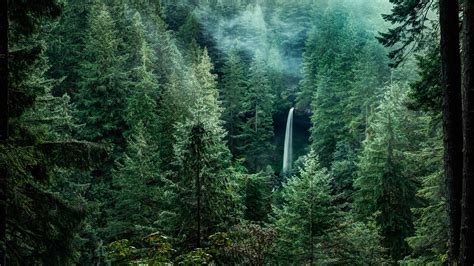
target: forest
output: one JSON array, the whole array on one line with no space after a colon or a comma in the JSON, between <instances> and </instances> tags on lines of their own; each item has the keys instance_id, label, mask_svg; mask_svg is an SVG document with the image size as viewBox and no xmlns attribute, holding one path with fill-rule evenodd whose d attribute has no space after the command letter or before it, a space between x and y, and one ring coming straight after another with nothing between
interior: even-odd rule
<instances>
[{"instance_id":1,"label":"forest","mask_svg":"<svg viewBox=\"0 0 474 266\"><path fill-rule=\"evenodd\" d=\"M40 0L0 0L0 265L469 265L474 265L474 0Z\"/></svg>"}]
</instances>

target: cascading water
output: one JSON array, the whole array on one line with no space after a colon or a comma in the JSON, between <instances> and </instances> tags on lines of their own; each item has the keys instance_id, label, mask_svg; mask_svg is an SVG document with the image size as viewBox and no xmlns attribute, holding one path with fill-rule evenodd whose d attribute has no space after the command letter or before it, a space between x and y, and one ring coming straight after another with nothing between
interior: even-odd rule
<instances>
[{"instance_id":1,"label":"cascading water","mask_svg":"<svg viewBox=\"0 0 474 266\"><path fill-rule=\"evenodd\" d=\"M289 111L287 121L285 137L284 145L283 164L282 172L283 174L288 173L291 171L292 164L293 140L293 119L294 107L292 107Z\"/></svg>"}]
</instances>

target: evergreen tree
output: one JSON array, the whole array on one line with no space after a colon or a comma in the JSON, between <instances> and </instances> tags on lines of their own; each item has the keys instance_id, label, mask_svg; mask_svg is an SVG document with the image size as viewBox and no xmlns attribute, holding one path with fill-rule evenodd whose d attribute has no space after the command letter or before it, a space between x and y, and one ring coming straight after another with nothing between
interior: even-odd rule
<instances>
[{"instance_id":1,"label":"evergreen tree","mask_svg":"<svg viewBox=\"0 0 474 266\"><path fill-rule=\"evenodd\" d=\"M114 206L110 211L110 215L108 223L108 234L115 238L123 238L136 239L145 235L155 228L154 223L158 220L161 204L160 199L162 184L159 171L160 161L156 135L158 128L157 106L156 102L159 88L157 81L151 70L151 65L153 54L145 38L145 33L140 14L136 12L133 18L132 31L136 37L134 45L138 49L133 56L137 58L136 66L130 74L129 83L131 87L131 94L127 101L127 105L125 117L130 130L127 145L127 149L114 174L113 184L116 190L113 192Z\"/></svg>"},{"instance_id":2,"label":"evergreen tree","mask_svg":"<svg viewBox=\"0 0 474 266\"><path fill-rule=\"evenodd\" d=\"M85 38L84 61L81 63L79 87L79 91L74 97L76 103L78 108L78 116L81 122L85 124L79 135L88 140L115 144L114 149L124 145L124 141L122 133L126 128L122 110L125 106L126 87L123 81L125 74L122 68L123 59L118 48L120 41L116 30L114 21L105 5L97 2L92 8L88 21L88 27Z\"/></svg>"},{"instance_id":3,"label":"evergreen tree","mask_svg":"<svg viewBox=\"0 0 474 266\"><path fill-rule=\"evenodd\" d=\"M228 132L228 136L229 147L233 155L237 155L238 140L236 139L239 132L239 126L242 119L241 115L243 98L245 91L247 88L247 82L245 70L245 66L239 54L238 50L232 49L224 66L220 92L221 92L222 103L225 108L223 114L223 119L225 122L225 127Z\"/></svg>"},{"instance_id":4,"label":"evergreen tree","mask_svg":"<svg viewBox=\"0 0 474 266\"><path fill-rule=\"evenodd\" d=\"M245 192L244 203L245 207L244 218L247 220L255 222L268 222L268 217L271 212L272 192L272 187L273 171L269 166L264 173L261 173L248 175L245 184Z\"/></svg>"},{"instance_id":5,"label":"evergreen tree","mask_svg":"<svg viewBox=\"0 0 474 266\"><path fill-rule=\"evenodd\" d=\"M384 246L388 249L390 255L393 260L399 260L408 254L410 250L405 238L413 234L413 215L411 210L417 202L416 193L417 186L411 171L407 153L417 146L409 141L417 140L407 132L415 132L415 128L409 128L412 124L413 115L408 112L403 104L405 96L397 85L389 88L373 119L370 124L358 166L358 176L354 184L358 190L355 197L357 209L362 216L367 217L376 213L376 221L380 228Z\"/></svg>"},{"instance_id":6,"label":"evergreen tree","mask_svg":"<svg viewBox=\"0 0 474 266\"><path fill-rule=\"evenodd\" d=\"M345 128L345 124L343 120L343 107L341 101L341 97L338 93L338 91L341 87L338 86L338 76L333 76L331 70L325 68L319 71L317 83L317 88L313 96L312 106L313 112L311 117L312 127L310 131L311 135L310 137L312 148L318 151L319 156L321 156L321 165L328 167L331 163L331 159L336 148L337 143L344 140L346 135Z\"/></svg>"},{"instance_id":7,"label":"evergreen tree","mask_svg":"<svg viewBox=\"0 0 474 266\"><path fill-rule=\"evenodd\" d=\"M157 103L159 92L159 88L158 79L153 71L153 63L155 55L148 42L145 35L145 29L140 15L137 11L133 18L133 31L136 36L134 40L134 44L137 48L132 55L136 58L135 67L130 71L128 83L131 89L130 95L127 99L126 113L125 118L130 129L134 129L138 123L142 123L146 130L153 136L158 129Z\"/></svg>"},{"instance_id":8,"label":"evergreen tree","mask_svg":"<svg viewBox=\"0 0 474 266\"><path fill-rule=\"evenodd\" d=\"M420 151L413 154L416 159L419 163L419 169L420 173L418 177L421 186L417 194L421 200L421 206L413 209L414 216L415 235L407 238L407 242L413 250L409 257L405 259L408 263L421 264L439 264L444 263L447 259L448 246L446 202L445 196L442 166L443 154L439 124L433 134L423 142Z\"/></svg>"},{"instance_id":9,"label":"evergreen tree","mask_svg":"<svg viewBox=\"0 0 474 266\"><path fill-rule=\"evenodd\" d=\"M163 183L160 177L159 166L159 154L157 148L153 143L150 134L142 121L135 126L133 137L128 142L128 146L127 150L118 164L114 176L113 187L117 190L112 194L114 202L113 207L108 210L109 213L107 233L113 239L123 239L138 240L150 233L154 232L158 226L155 224L158 220L158 216L163 206L161 197L163 193L159 185Z\"/></svg>"},{"instance_id":10,"label":"evergreen tree","mask_svg":"<svg viewBox=\"0 0 474 266\"><path fill-rule=\"evenodd\" d=\"M337 143L342 141L348 143L353 147L358 145L352 139L353 116L351 104L355 104L350 100L350 95L356 91L365 92L364 88L355 89L352 81L356 80L356 72L361 49L363 45L360 35L360 30L344 8L328 8L325 13L320 24L311 31L306 46L306 50L304 55L303 76L299 98L299 108L308 108L307 104L311 104L312 115L311 119L312 123L311 134L312 148L318 153L323 167L330 167Z\"/></svg>"},{"instance_id":11,"label":"evergreen tree","mask_svg":"<svg viewBox=\"0 0 474 266\"><path fill-rule=\"evenodd\" d=\"M95 161L101 161L104 155L102 150L90 143L75 141L69 136L74 126L73 111L68 96L54 97L51 93L58 81L46 78L49 65L45 52L44 31L43 25L47 23L49 18L58 17L61 9L57 1L49 1L40 3L28 1L11 3L8 16L10 25L8 39L9 57L16 59L9 61L8 68L9 88L10 94L8 100L10 137L0 143L0 166L3 181L8 182L2 185L2 193L8 194L8 200L2 199L2 207L6 207L8 215L6 230L6 237L2 239L2 253L6 249L7 263L15 265L32 264L47 264L52 265L73 264L77 262L77 238L84 212L82 206L74 204L51 186L54 181L65 178L62 172L69 168L79 172L93 165ZM6 172L8 179L3 179Z\"/></svg>"},{"instance_id":12,"label":"evergreen tree","mask_svg":"<svg viewBox=\"0 0 474 266\"><path fill-rule=\"evenodd\" d=\"M176 138L177 142L174 148L177 164L177 176L172 187L173 195L171 223L174 227L170 228L183 248L197 248L202 247L205 238L234 222L239 216L239 207L235 205L235 192L233 192L230 167L230 153L224 142L225 131L222 126L223 122L220 120L222 109L218 100L218 93L215 75L211 73L213 66L205 49L199 59L199 64L195 65L195 73L197 82L193 96L195 100L192 107L191 116L183 123L177 124Z\"/></svg>"},{"instance_id":13,"label":"evergreen tree","mask_svg":"<svg viewBox=\"0 0 474 266\"><path fill-rule=\"evenodd\" d=\"M339 142L336 144L336 148L331 166L331 174L333 177L333 194L336 195L336 202L342 204L346 204L352 201L352 195L354 191L353 184L357 169L357 160L355 151L351 147L347 142Z\"/></svg>"},{"instance_id":14,"label":"evergreen tree","mask_svg":"<svg viewBox=\"0 0 474 266\"><path fill-rule=\"evenodd\" d=\"M320 247L324 243L326 234L334 221L335 209L331 205L330 185L331 179L326 169L321 169L317 161L315 152L311 152L305 159L304 165L299 174L291 178L283 188L283 195L284 205L281 207L275 207L275 224L279 237L277 245L277 254L279 261L296 262L300 264L306 263L313 265L327 258Z\"/></svg>"},{"instance_id":15,"label":"evergreen tree","mask_svg":"<svg viewBox=\"0 0 474 266\"><path fill-rule=\"evenodd\" d=\"M49 60L51 64L48 75L55 79L63 79L61 83L56 86L53 91L54 95L61 95L66 92L72 95L78 91L77 83L80 73L80 65L77 63L83 60L82 54L85 44L85 30L88 22L87 19L89 15L91 7L87 0L79 1L64 1L64 8L63 12L56 23L54 23L48 37L48 47L47 52Z\"/></svg>"},{"instance_id":16,"label":"evergreen tree","mask_svg":"<svg viewBox=\"0 0 474 266\"><path fill-rule=\"evenodd\" d=\"M95 262L103 260L104 253L102 245L113 237L108 234L107 227L108 218L107 210L113 206L112 179L116 160L121 157L126 147L126 133L129 129L126 122L125 114L128 85L124 82L127 74L123 67L124 59L119 50L119 44L122 40L118 38L114 19L105 4L95 1L88 16L84 42L83 59L79 64L79 78L76 82L79 91L72 96L77 108L77 116L81 126L77 131L76 137L83 139L100 143L109 150L109 157L101 163L100 168L81 177L81 183L90 185L90 190L86 197L93 211L87 222L89 226L84 233L87 237L87 243L90 255Z\"/></svg>"},{"instance_id":17,"label":"evergreen tree","mask_svg":"<svg viewBox=\"0 0 474 266\"><path fill-rule=\"evenodd\" d=\"M251 172L256 172L263 169L272 162L272 156L274 149L272 142L274 134L273 129L273 119L274 101L275 97L271 89L268 73L265 63L261 55L257 53L253 60L249 70L249 87L245 92L242 104L242 115L244 118L238 138L241 144L238 148L244 156L246 160L246 164Z\"/></svg>"}]
</instances>

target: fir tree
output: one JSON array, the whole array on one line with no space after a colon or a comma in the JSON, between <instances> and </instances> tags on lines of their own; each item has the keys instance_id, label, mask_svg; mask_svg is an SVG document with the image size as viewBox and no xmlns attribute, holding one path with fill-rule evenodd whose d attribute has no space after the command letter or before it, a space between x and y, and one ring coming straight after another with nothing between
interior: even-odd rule
<instances>
[{"instance_id":1,"label":"fir tree","mask_svg":"<svg viewBox=\"0 0 474 266\"><path fill-rule=\"evenodd\" d=\"M182 247L189 248L202 247L204 239L230 223L239 216L239 208L235 203L231 177L230 164L230 153L224 142L225 131L222 126L223 122L220 119L222 111L218 98L218 93L215 75L211 73L213 66L205 49L199 60L199 64L195 65L195 71L197 82L193 96L195 100L192 107L191 116L183 123L177 124L176 138L177 142L174 148L177 164L177 176L172 187L174 192L171 222L178 242Z\"/></svg>"},{"instance_id":2,"label":"fir tree","mask_svg":"<svg viewBox=\"0 0 474 266\"><path fill-rule=\"evenodd\" d=\"M148 234L156 231L159 214L163 207L161 198L163 184L159 169L159 154L156 145L152 142L152 137L141 120L134 128L133 136L128 142L128 146L127 150L118 164L114 176L113 186L116 190L112 195L114 203L112 208L108 209L109 215L107 229L109 235L116 239L121 239L126 238L132 240L138 240Z\"/></svg>"},{"instance_id":3,"label":"fir tree","mask_svg":"<svg viewBox=\"0 0 474 266\"><path fill-rule=\"evenodd\" d=\"M358 190L355 196L358 212L365 217L376 214L376 221L380 228L384 246L388 249L390 255L393 260L399 260L409 253L410 249L405 239L413 234L413 215L411 209L417 203L416 192L416 184L410 171L406 153L410 151L408 140L413 137L406 133L414 129L406 130L410 116L403 104L405 96L399 87L394 86L389 88L373 119L370 124L358 166L358 176L354 184Z\"/></svg>"},{"instance_id":4,"label":"fir tree","mask_svg":"<svg viewBox=\"0 0 474 266\"><path fill-rule=\"evenodd\" d=\"M125 74L122 68L123 59L118 48L120 41L116 30L114 21L109 12L104 4L96 3L93 7L88 20L88 28L85 38L84 60L81 64L80 74L79 89L78 93L74 97L78 110L78 116L81 122L85 124L79 135L88 140L95 141L99 141L103 143L115 143L117 148L124 145L124 141L122 133L126 128L122 110L125 106L126 87L123 81Z\"/></svg>"},{"instance_id":5,"label":"fir tree","mask_svg":"<svg viewBox=\"0 0 474 266\"><path fill-rule=\"evenodd\" d=\"M275 97L271 89L268 73L265 63L261 55L257 53L250 67L249 80L249 86L244 95L242 106L242 114L244 118L238 138L241 144L238 148L245 158L247 166L251 171L256 172L263 169L272 162L272 155L274 148L272 142L274 134L273 129L273 119L274 101Z\"/></svg>"},{"instance_id":6,"label":"fir tree","mask_svg":"<svg viewBox=\"0 0 474 266\"><path fill-rule=\"evenodd\" d=\"M45 51L44 37L45 33L43 26L49 19L59 16L61 8L57 1L48 1L40 4L34 2L10 3L8 47L10 51L8 56L16 59L9 62L9 86L10 96L8 100L10 138L0 143L0 167L2 175L2 192L8 194L8 201L2 198L2 207L6 207L8 215L6 237L2 238L2 252L5 251L3 244L6 244L6 255L9 264L43 264L56 265L77 263L77 237L84 215L84 209L54 188L53 183L60 179L65 179L64 171L73 169L76 173L86 169L103 159L103 151L92 144L73 140L70 135L74 127L73 110L68 96L54 97L51 92L58 81L46 77L49 66ZM8 179L3 179L4 172L8 175Z\"/></svg>"},{"instance_id":7,"label":"fir tree","mask_svg":"<svg viewBox=\"0 0 474 266\"><path fill-rule=\"evenodd\" d=\"M247 88L247 81L245 71L245 66L239 54L238 50L233 49L230 53L223 69L223 76L220 89L221 93L222 102L225 107L223 114L223 119L225 122L225 127L228 132L228 140L230 149L233 155L237 154L238 141L236 138L239 132L239 126L242 120L241 113L242 102L245 91Z\"/></svg>"},{"instance_id":8,"label":"fir tree","mask_svg":"<svg viewBox=\"0 0 474 266\"><path fill-rule=\"evenodd\" d=\"M268 217L271 212L272 192L272 187L273 171L269 166L264 173L261 173L248 175L245 184L245 192L244 203L245 207L244 218L247 220L255 222L268 222Z\"/></svg>"},{"instance_id":9,"label":"fir tree","mask_svg":"<svg viewBox=\"0 0 474 266\"><path fill-rule=\"evenodd\" d=\"M311 265L315 264L326 258L320 247L333 221L335 210L331 205L330 185L331 179L326 170L321 168L317 162L315 153L311 152L305 159L304 165L299 174L291 178L283 188L283 195L284 205L281 207L275 207L275 224L279 237L277 246L278 248L277 252L279 259L290 262L307 263Z\"/></svg>"},{"instance_id":10,"label":"fir tree","mask_svg":"<svg viewBox=\"0 0 474 266\"><path fill-rule=\"evenodd\" d=\"M145 33L140 14L136 12L133 18L132 31L136 37L132 46L137 47L134 56L137 60L136 67L132 69L128 83L131 87L131 94L127 101L127 106L125 110L125 118L130 129L126 152L123 155L114 173L113 186L117 190L113 192L114 204L110 211L108 226L109 234L115 238L127 238L135 240L151 232L152 229L158 227L154 224L158 219L158 215L162 207L160 197L163 184L160 173L160 159L156 135L158 128L157 104L156 102L159 88L156 77L151 71L151 63L153 59L153 54L145 38Z\"/></svg>"}]
</instances>

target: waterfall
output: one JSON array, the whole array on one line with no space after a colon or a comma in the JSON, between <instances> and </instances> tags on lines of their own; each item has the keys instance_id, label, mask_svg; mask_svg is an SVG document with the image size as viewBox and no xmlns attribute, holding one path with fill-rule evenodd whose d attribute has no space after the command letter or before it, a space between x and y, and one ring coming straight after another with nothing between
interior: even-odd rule
<instances>
[{"instance_id":1,"label":"waterfall","mask_svg":"<svg viewBox=\"0 0 474 266\"><path fill-rule=\"evenodd\" d=\"M293 119L294 107L292 107L289 111L288 115L286 128L284 145L283 164L282 173L287 173L291 171L292 162L293 142Z\"/></svg>"}]
</instances>

